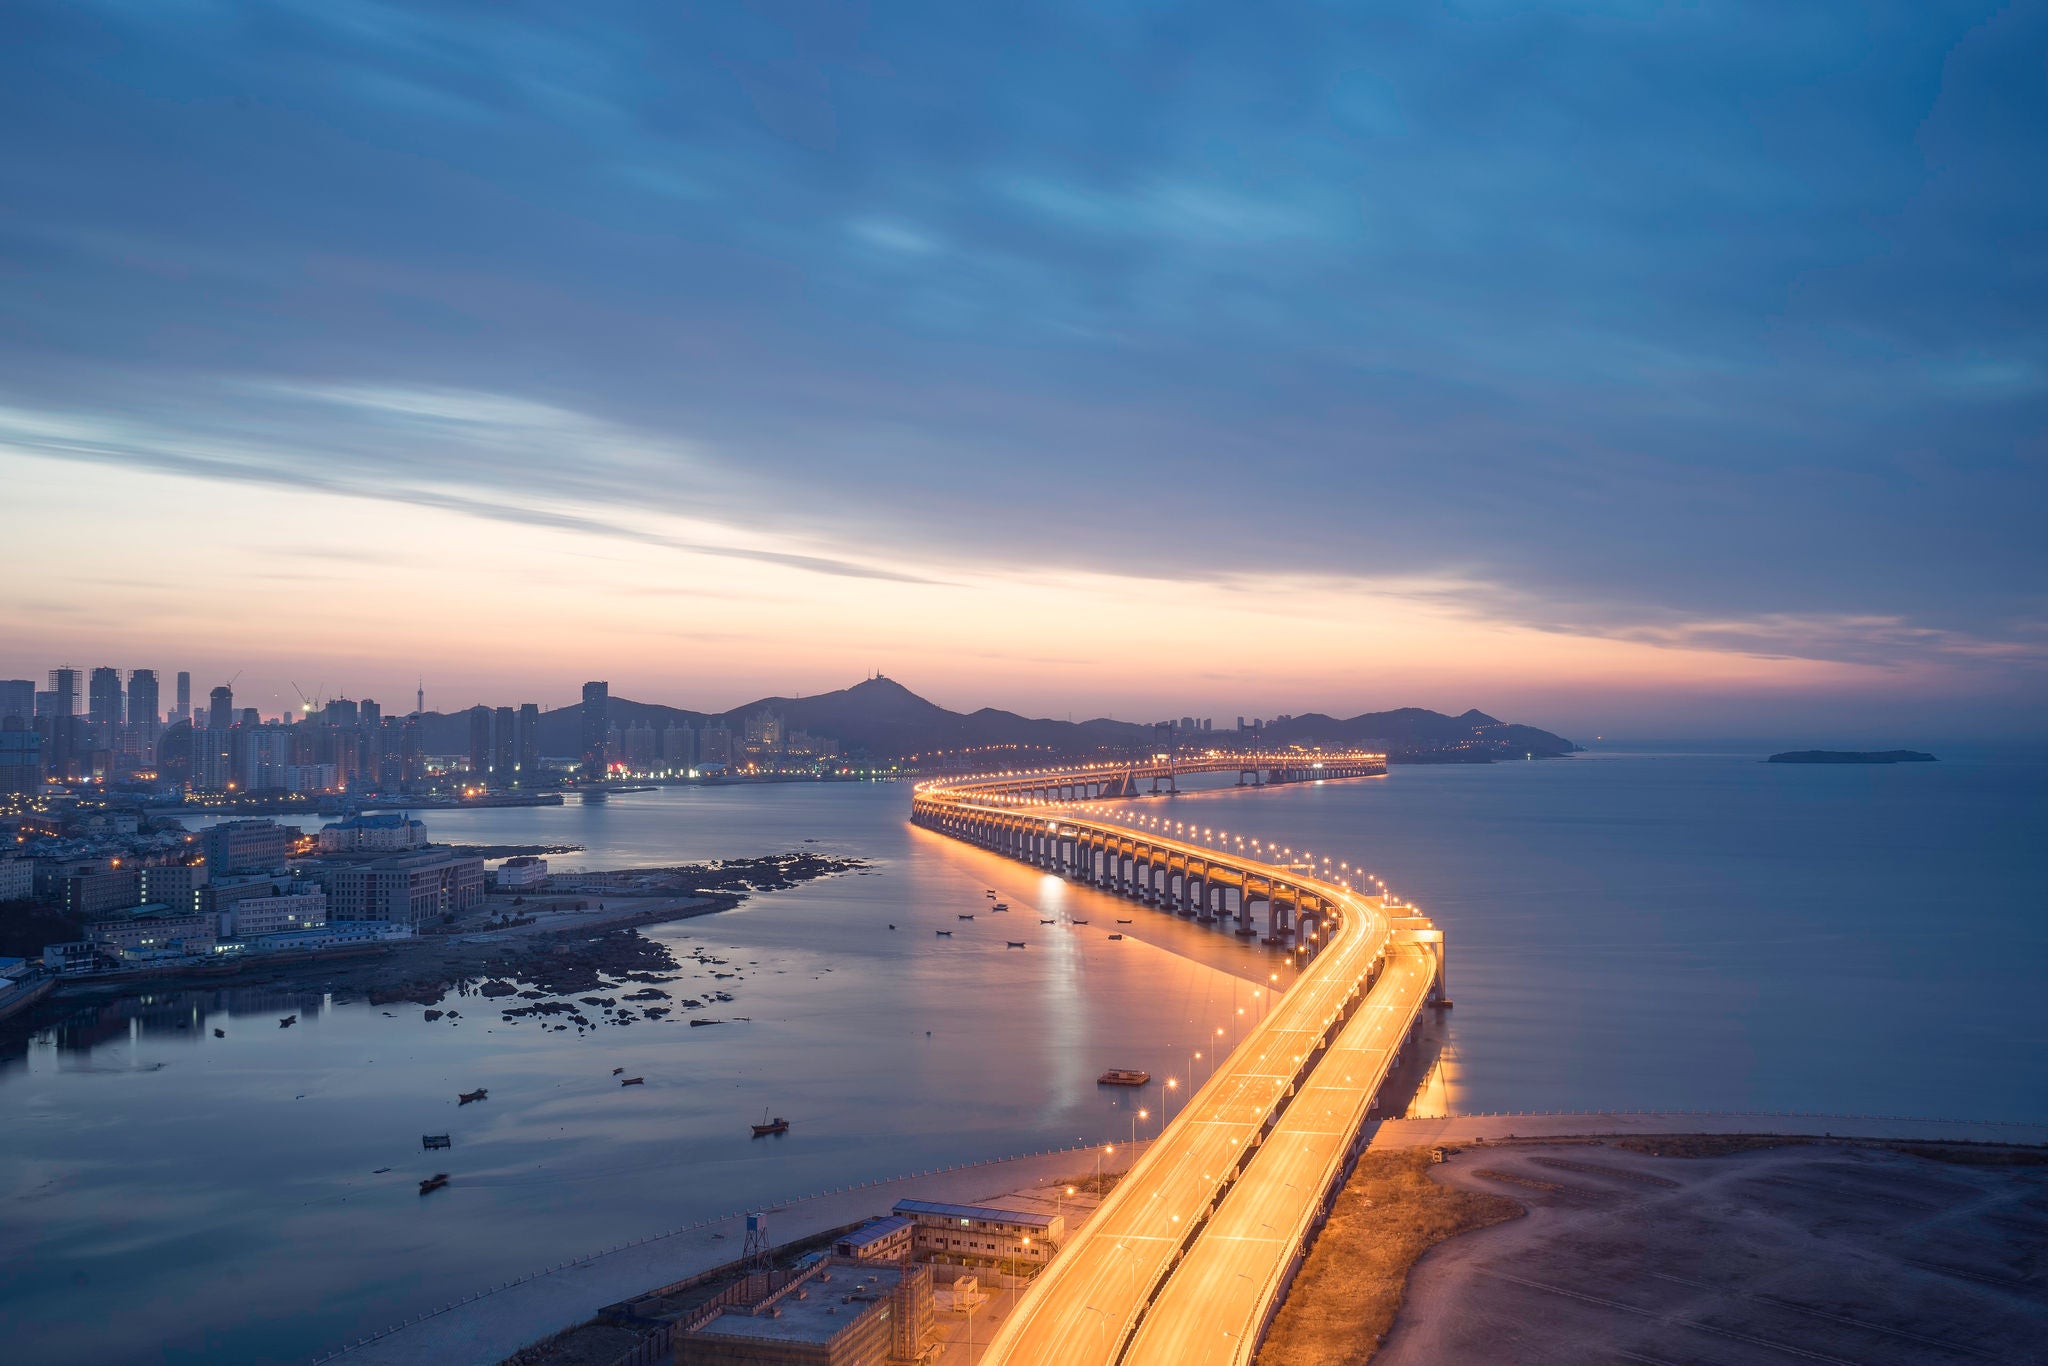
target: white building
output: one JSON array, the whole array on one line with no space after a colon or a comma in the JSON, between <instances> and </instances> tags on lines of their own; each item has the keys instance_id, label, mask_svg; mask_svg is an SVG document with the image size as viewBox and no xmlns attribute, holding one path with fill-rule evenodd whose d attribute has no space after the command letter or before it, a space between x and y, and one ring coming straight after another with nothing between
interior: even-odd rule
<instances>
[{"instance_id":1,"label":"white building","mask_svg":"<svg viewBox=\"0 0 2048 1366\"><path fill-rule=\"evenodd\" d=\"M239 900L218 913L220 922L219 933L221 939L248 940L281 933L321 928L327 924L327 900L324 891L315 886L287 893Z\"/></svg>"},{"instance_id":2,"label":"white building","mask_svg":"<svg viewBox=\"0 0 2048 1366\"><path fill-rule=\"evenodd\" d=\"M496 873L496 886L499 891L520 892L547 888L549 876L547 861L542 857L519 856L505 860Z\"/></svg>"}]
</instances>

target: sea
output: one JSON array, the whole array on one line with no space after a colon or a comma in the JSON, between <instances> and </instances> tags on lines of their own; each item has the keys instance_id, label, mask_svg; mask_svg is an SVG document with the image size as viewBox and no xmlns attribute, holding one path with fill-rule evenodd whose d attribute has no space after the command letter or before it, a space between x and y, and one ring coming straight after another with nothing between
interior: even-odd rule
<instances>
[{"instance_id":1,"label":"sea","mask_svg":"<svg viewBox=\"0 0 2048 1366\"><path fill-rule=\"evenodd\" d=\"M751 898L738 910L644 929L682 961L675 995L727 991L715 1029L646 1018L574 1033L499 1014L522 1000L454 992L436 1007L369 1004L268 987L156 993L44 1013L0 1035L0 1333L8 1359L46 1363L300 1362L454 1298L627 1239L858 1181L1068 1144L1122 1142L1154 1132L1184 1092L1289 980L1285 953L1047 876L907 825L908 783L678 786L565 806L424 812L437 842L581 845L554 869L651 866L799 850L866 860L869 869ZM1766 766L1761 743L1601 748L1560 761L1397 767L1385 778L1249 789L1209 778L1174 796L1117 803L1128 818L1280 846L1411 898L1445 930L1450 997L1406 1104L1414 1113L1610 1109L1765 1110L2025 1121L2048 1119L2048 753L1952 746L1935 765ZM1107 1067L1146 1068L1156 1080L1138 1093L1096 1085ZM791 1120L786 1136L751 1137L764 1114ZM450 1186L422 1200L416 1182L440 1170ZM447 1152L422 1151L426 1133L451 1135Z\"/></svg>"}]
</instances>

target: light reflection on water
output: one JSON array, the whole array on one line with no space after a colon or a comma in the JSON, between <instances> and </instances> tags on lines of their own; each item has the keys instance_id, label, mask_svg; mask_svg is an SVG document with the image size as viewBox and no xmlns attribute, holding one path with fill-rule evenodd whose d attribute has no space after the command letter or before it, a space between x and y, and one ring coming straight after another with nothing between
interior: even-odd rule
<instances>
[{"instance_id":1,"label":"light reflection on water","mask_svg":"<svg viewBox=\"0 0 2048 1366\"><path fill-rule=\"evenodd\" d=\"M74 1011L0 1060L0 1100L15 1116L0 1132L0 1252L11 1270L0 1292L0 1324L33 1361L292 1361L479 1288L583 1252L756 1204L908 1170L1129 1134L1127 1105L1158 1109L1158 1083L1137 1094L1094 1085L1112 1065L1175 1073L1194 1037L1229 1021L1246 976L1263 976L1272 953L1099 895L905 825L907 786L840 786L628 794L597 806L429 814L435 839L512 843L589 843L588 866L662 863L796 848L877 858L878 869L755 898L738 911L648 929L682 960L676 999L723 987L738 999L701 1013L751 1021L694 1029L678 1020L603 1027L581 1038L499 1018L519 998L449 997L459 1019L427 1023L418 1004L374 1006L265 987L154 994ZM745 978L716 982L685 955L702 944ZM746 1127L766 1110L794 1121L789 1136L753 1141ZM423 1200L417 1180L447 1170L452 1185ZM422 1153L421 1134L450 1132L450 1152ZM489 1100L458 1107L455 1093L477 1086ZM1014 909L990 913L990 886ZM622 1089L612 1068L647 1079Z\"/></svg>"}]
</instances>

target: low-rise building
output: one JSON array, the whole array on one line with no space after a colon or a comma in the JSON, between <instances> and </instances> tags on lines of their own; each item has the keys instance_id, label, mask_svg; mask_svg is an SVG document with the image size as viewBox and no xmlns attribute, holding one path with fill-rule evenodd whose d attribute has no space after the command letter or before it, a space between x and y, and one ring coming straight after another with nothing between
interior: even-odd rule
<instances>
[{"instance_id":1,"label":"low-rise building","mask_svg":"<svg viewBox=\"0 0 2048 1366\"><path fill-rule=\"evenodd\" d=\"M426 853L325 868L318 873L328 895L328 912L331 920L379 920L414 928L480 906L485 896L484 861L477 857L440 853Z\"/></svg>"},{"instance_id":2,"label":"low-rise building","mask_svg":"<svg viewBox=\"0 0 2048 1366\"><path fill-rule=\"evenodd\" d=\"M240 899L218 913L219 937L224 940L245 940L291 932L322 928L327 924L327 899L324 891L315 885L267 895Z\"/></svg>"},{"instance_id":3,"label":"low-rise building","mask_svg":"<svg viewBox=\"0 0 2048 1366\"><path fill-rule=\"evenodd\" d=\"M86 926L86 936L106 954L126 959L197 955L212 953L218 940L213 916L161 905L136 906L121 916L92 922Z\"/></svg>"},{"instance_id":4,"label":"low-rise building","mask_svg":"<svg viewBox=\"0 0 2048 1366\"><path fill-rule=\"evenodd\" d=\"M834 1254L842 1258L865 1261L908 1261L913 1253L915 1223L910 1219L899 1214L871 1220L851 1233L837 1240L833 1248Z\"/></svg>"},{"instance_id":5,"label":"low-rise building","mask_svg":"<svg viewBox=\"0 0 2048 1366\"><path fill-rule=\"evenodd\" d=\"M545 889L548 884L548 865L546 859L532 856L515 856L502 863L496 873L496 885L499 891L520 892Z\"/></svg>"},{"instance_id":6,"label":"low-rise building","mask_svg":"<svg viewBox=\"0 0 2048 1366\"><path fill-rule=\"evenodd\" d=\"M140 898L142 902L201 909L200 892L209 882L209 868L204 862L188 864L179 863L145 867L140 871Z\"/></svg>"},{"instance_id":7,"label":"low-rise building","mask_svg":"<svg viewBox=\"0 0 2048 1366\"><path fill-rule=\"evenodd\" d=\"M986 1206L903 1200L894 1205L893 1212L914 1222L914 1252L951 1263L1030 1271L1049 1262L1065 1233L1064 1216Z\"/></svg>"},{"instance_id":8,"label":"low-rise building","mask_svg":"<svg viewBox=\"0 0 2048 1366\"><path fill-rule=\"evenodd\" d=\"M114 868L71 874L65 878L62 890L62 903L66 914L80 918L90 918L142 904L139 874L131 869Z\"/></svg>"},{"instance_id":9,"label":"low-rise building","mask_svg":"<svg viewBox=\"0 0 2048 1366\"><path fill-rule=\"evenodd\" d=\"M254 953L330 949L350 945L380 943L411 938L414 933L410 928L385 922L347 922L331 920L316 928L275 933L240 943L239 948Z\"/></svg>"},{"instance_id":10,"label":"low-rise building","mask_svg":"<svg viewBox=\"0 0 2048 1366\"><path fill-rule=\"evenodd\" d=\"M359 815L322 827L318 835L320 851L324 853L369 852L396 852L425 847L429 842L424 822L394 812Z\"/></svg>"},{"instance_id":11,"label":"low-rise building","mask_svg":"<svg viewBox=\"0 0 2048 1366\"><path fill-rule=\"evenodd\" d=\"M919 1361L934 1328L931 1269L917 1264L841 1260L835 1257L823 1260L781 1290L752 1306L725 1305L702 1315L675 1336L675 1366L896 1366Z\"/></svg>"},{"instance_id":12,"label":"low-rise building","mask_svg":"<svg viewBox=\"0 0 2048 1366\"><path fill-rule=\"evenodd\" d=\"M216 877L226 874L276 871L285 868L291 832L274 821L262 819L238 819L223 822L207 830L201 838L207 862Z\"/></svg>"}]
</instances>

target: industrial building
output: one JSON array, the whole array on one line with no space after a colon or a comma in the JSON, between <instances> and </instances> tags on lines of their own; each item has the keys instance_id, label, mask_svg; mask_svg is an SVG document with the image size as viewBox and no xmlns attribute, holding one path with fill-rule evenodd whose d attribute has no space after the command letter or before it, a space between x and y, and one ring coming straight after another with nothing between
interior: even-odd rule
<instances>
[{"instance_id":1,"label":"industrial building","mask_svg":"<svg viewBox=\"0 0 2048 1366\"><path fill-rule=\"evenodd\" d=\"M904 1200L894 1206L893 1213L913 1221L915 1254L957 1265L984 1266L1029 1274L1050 1261L1065 1233L1064 1216L983 1206Z\"/></svg>"}]
</instances>

